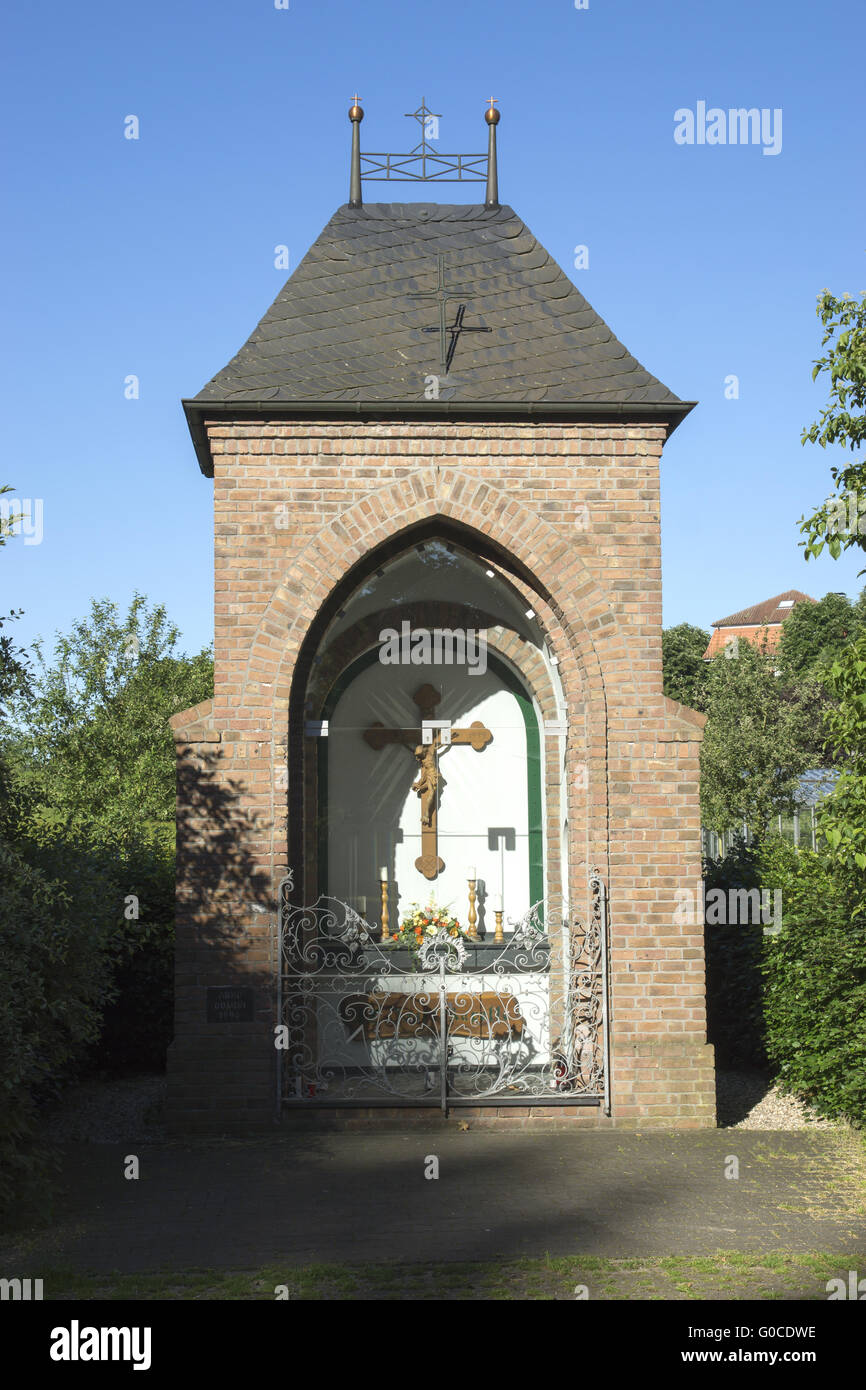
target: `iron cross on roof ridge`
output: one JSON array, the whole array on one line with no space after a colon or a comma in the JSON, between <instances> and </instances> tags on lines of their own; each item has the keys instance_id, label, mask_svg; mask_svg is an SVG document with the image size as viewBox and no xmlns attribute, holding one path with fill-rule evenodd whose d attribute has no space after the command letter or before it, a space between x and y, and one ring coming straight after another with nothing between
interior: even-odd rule
<instances>
[{"instance_id":1,"label":"iron cross on roof ridge","mask_svg":"<svg viewBox=\"0 0 866 1390\"><path fill-rule=\"evenodd\" d=\"M466 306L467 290L448 289L445 282L445 254L440 252L438 256L438 284L436 290L410 293L410 298L436 299L439 307L439 326L424 327L421 331L427 333L438 332L440 336L440 367L444 375L449 371L459 337L461 333L488 333L492 331L489 327L466 326L463 322ZM456 310L454 324L446 325L446 305L451 300L462 301ZM446 347L446 334L450 335L450 340Z\"/></svg>"},{"instance_id":2,"label":"iron cross on roof ridge","mask_svg":"<svg viewBox=\"0 0 866 1390\"><path fill-rule=\"evenodd\" d=\"M430 144L427 138L428 122L431 118L437 123L443 113L436 113L427 108L425 99L422 95L421 106L411 113L403 113L408 118L415 118L421 126L422 136L421 143L409 153L414 154L426 152L436 153L436 147ZM434 129L434 138L438 137L438 124Z\"/></svg>"}]
</instances>

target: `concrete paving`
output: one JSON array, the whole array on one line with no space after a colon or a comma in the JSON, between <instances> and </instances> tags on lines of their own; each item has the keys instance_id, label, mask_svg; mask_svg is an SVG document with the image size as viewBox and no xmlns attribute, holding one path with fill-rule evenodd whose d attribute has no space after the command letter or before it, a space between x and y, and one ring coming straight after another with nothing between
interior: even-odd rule
<instances>
[{"instance_id":1,"label":"concrete paving","mask_svg":"<svg viewBox=\"0 0 866 1390\"><path fill-rule=\"evenodd\" d=\"M686 1132L551 1134L460 1132L454 1126L440 1132L308 1134L253 1141L147 1145L71 1144L63 1148L61 1194L51 1227L0 1244L0 1265L11 1268L24 1247L29 1268L42 1261L69 1264L82 1271L127 1273L197 1268L242 1270L277 1261L290 1268L309 1263L436 1262L572 1255L639 1256L785 1250L866 1251L863 1147L856 1139L833 1132ZM132 1151L140 1160L139 1180L124 1179L124 1159ZM425 1160L434 1154L439 1160L439 1179L425 1179Z\"/></svg>"}]
</instances>

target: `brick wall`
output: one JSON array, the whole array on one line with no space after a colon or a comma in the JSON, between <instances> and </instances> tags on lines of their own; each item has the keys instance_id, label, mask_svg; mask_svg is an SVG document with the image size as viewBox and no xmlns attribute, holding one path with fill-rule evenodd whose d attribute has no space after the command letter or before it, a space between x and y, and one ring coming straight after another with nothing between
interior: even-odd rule
<instances>
[{"instance_id":1,"label":"brick wall","mask_svg":"<svg viewBox=\"0 0 866 1390\"><path fill-rule=\"evenodd\" d=\"M714 1123L712 1052L705 1042L702 928L675 922L678 888L693 888L700 875L698 759L703 719L662 696L659 462L666 430L659 424L589 426L276 422L207 425L215 462L215 699L172 719L179 752L178 1014L170 1065L173 1116L181 1127L242 1128L269 1121L275 1094L273 985L276 887L287 868L304 794L302 778L284 775L290 747L289 706L297 697L295 665L320 611L349 571L409 528L447 528L502 567L535 610L557 655L569 714L566 765L570 835L568 870L573 911L587 915L587 871L598 866L608 886L610 909L612 1116L590 1109L480 1112L483 1121L695 1126ZM242 978L256 990L256 1018L252 1024L206 1024L205 987Z\"/></svg>"}]
</instances>

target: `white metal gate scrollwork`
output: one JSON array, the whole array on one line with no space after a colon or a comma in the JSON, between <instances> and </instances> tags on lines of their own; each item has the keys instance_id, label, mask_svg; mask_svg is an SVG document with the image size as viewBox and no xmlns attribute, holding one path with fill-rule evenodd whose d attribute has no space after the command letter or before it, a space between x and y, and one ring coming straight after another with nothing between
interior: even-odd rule
<instances>
[{"instance_id":1,"label":"white metal gate scrollwork","mask_svg":"<svg viewBox=\"0 0 866 1390\"><path fill-rule=\"evenodd\" d=\"M601 1105L609 1112L606 907L603 881L595 870L591 875L592 909L588 928L573 922L548 931L543 902L510 924L502 942L454 937L444 930L426 939L416 952L379 943L378 929L339 899L321 897L311 906L291 905L291 874L280 885L277 1041L279 1102L282 1106L437 1107L476 1105Z\"/></svg>"}]
</instances>

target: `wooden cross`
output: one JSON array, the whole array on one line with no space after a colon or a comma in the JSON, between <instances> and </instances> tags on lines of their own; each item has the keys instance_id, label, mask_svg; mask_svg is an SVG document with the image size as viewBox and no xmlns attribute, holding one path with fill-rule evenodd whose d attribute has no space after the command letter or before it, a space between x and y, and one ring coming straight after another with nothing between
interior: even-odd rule
<instances>
[{"instance_id":1,"label":"wooden cross","mask_svg":"<svg viewBox=\"0 0 866 1390\"><path fill-rule=\"evenodd\" d=\"M379 722L364 732L365 741L377 751L390 744L400 744L411 749L419 765L418 779L411 785L421 799L421 834L422 852L414 865L425 878L432 881L446 867L438 852L438 809L441 781L438 765L438 755L441 748L453 745L470 746L480 752L492 741L493 735L480 721L474 721L469 728L444 731L438 728L432 730L431 741L424 743L424 729L387 729ZM441 702L441 695L430 684L424 684L413 696L422 722L434 720L436 707Z\"/></svg>"}]
</instances>

